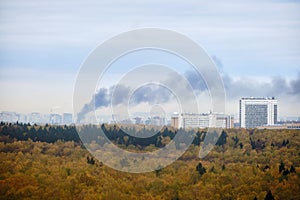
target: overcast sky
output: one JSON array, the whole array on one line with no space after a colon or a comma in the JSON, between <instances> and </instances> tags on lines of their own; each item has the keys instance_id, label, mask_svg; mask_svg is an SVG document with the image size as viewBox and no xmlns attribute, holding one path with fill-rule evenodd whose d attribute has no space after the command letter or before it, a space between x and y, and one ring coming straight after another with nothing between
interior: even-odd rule
<instances>
[{"instance_id":1,"label":"overcast sky","mask_svg":"<svg viewBox=\"0 0 300 200\"><path fill-rule=\"evenodd\" d=\"M14 111L27 113L35 111L44 113L48 113L55 108L57 112L72 112L72 101L73 89L77 74L82 63L92 50L104 41L117 34L137 28L151 27L164 28L180 32L200 44L215 61L220 71L226 88L227 98L227 111L234 114L238 112L238 99L243 96L276 96L279 100L279 111L281 116L300 116L300 101L300 1L266 1L262 0L240 1L236 0L220 1L180 1L168 0L164 1L154 0L128 1L70 1L62 0L42 1L0 0L0 81L1 91L0 111ZM118 76L118 69L110 74Z\"/></svg>"}]
</instances>

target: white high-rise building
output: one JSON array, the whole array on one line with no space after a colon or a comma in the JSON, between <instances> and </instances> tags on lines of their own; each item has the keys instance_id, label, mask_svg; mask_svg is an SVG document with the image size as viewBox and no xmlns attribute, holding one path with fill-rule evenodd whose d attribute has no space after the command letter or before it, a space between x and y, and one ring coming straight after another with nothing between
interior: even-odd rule
<instances>
[{"instance_id":1,"label":"white high-rise building","mask_svg":"<svg viewBox=\"0 0 300 200\"><path fill-rule=\"evenodd\" d=\"M278 102L274 97L268 98L270 97L264 98L256 98L253 97L249 98L241 98L239 102L239 114L240 126L243 128L254 128L260 126L269 125L273 125L277 123L278 107L277 109L278 103Z\"/></svg>"}]
</instances>

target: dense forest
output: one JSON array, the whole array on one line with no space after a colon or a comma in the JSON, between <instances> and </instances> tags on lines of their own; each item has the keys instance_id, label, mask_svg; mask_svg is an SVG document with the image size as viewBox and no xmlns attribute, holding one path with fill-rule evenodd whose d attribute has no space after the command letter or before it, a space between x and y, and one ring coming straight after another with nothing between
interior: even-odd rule
<instances>
[{"instance_id":1,"label":"dense forest","mask_svg":"<svg viewBox=\"0 0 300 200\"><path fill-rule=\"evenodd\" d=\"M189 130L195 138L193 143L180 159L165 168L148 173L134 174L117 171L106 166L91 155L83 146L74 126L60 126L0 123L0 199L252 199L300 199L300 130L288 130L228 129L223 131L214 149L203 159L198 158L199 149L207 130ZM179 131L167 126L147 140L138 139L127 134L125 130L113 125L90 126L83 127L84 128L94 130L100 129L116 144L125 149L136 151L146 151L164 147ZM137 132L155 131L150 129L132 127L130 132Z\"/></svg>"},{"instance_id":2,"label":"dense forest","mask_svg":"<svg viewBox=\"0 0 300 200\"><path fill-rule=\"evenodd\" d=\"M108 137L106 138L118 145L127 147L130 145L135 147L139 147L143 149L151 145L159 148L164 146L171 140L172 140L177 133L189 132L186 134L194 137L193 144L198 146L205 138L207 130L185 130L181 129L179 130L169 127L163 127L160 131L156 131L153 127L148 128L131 126L132 127L119 127L115 125L110 125L102 124L101 126L93 125L83 125L79 128L84 130L84 134L81 134L81 139L87 142L95 141L99 141L99 129ZM35 142L37 141L44 142L53 143L59 140L64 141L73 141L78 143L82 143L75 127L76 126L51 126L47 125L43 126L19 123L14 124L1 122L0 125L0 131L1 135L8 136L9 138L13 138L25 141L29 139ZM226 141L227 133L223 131L216 145L221 145ZM144 138L131 136L134 135L151 135L151 137Z\"/></svg>"}]
</instances>

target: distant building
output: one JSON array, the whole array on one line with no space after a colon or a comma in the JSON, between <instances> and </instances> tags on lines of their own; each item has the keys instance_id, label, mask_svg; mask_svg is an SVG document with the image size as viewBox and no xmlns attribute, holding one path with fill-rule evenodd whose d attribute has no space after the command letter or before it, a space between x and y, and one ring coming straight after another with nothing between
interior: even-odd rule
<instances>
[{"instance_id":1,"label":"distant building","mask_svg":"<svg viewBox=\"0 0 300 200\"><path fill-rule=\"evenodd\" d=\"M181 128L205 128L209 127L210 123L210 119L211 121L212 117L210 118L209 114L201 114L189 113L185 113L181 115L182 124L181 122Z\"/></svg>"},{"instance_id":2,"label":"distant building","mask_svg":"<svg viewBox=\"0 0 300 200\"><path fill-rule=\"evenodd\" d=\"M32 112L29 116L29 122L33 124L36 123L36 124L40 124L44 123L44 120L42 114L37 112Z\"/></svg>"},{"instance_id":3,"label":"distant building","mask_svg":"<svg viewBox=\"0 0 300 200\"><path fill-rule=\"evenodd\" d=\"M179 114L178 113L174 113L171 117L171 126L178 129L179 127Z\"/></svg>"},{"instance_id":4,"label":"distant building","mask_svg":"<svg viewBox=\"0 0 300 200\"><path fill-rule=\"evenodd\" d=\"M18 115L14 112L9 112L3 111L5 112L1 112L0 115L0 121L7 122L17 122L18 120Z\"/></svg>"},{"instance_id":5,"label":"distant building","mask_svg":"<svg viewBox=\"0 0 300 200\"><path fill-rule=\"evenodd\" d=\"M243 128L255 128L260 126L269 125L274 125L277 123L278 107L278 102L274 97L270 98L256 98L253 97L249 98L241 98L239 102L239 113L240 127Z\"/></svg>"},{"instance_id":6,"label":"distant building","mask_svg":"<svg viewBox=\"0 0 300 200\"><path fill-rule=\"evenodd\" d=\"M53 124L58 125L62 124L62 116L58 114L50 114L50 123Z\"/></svg>"},{"instance_id":7,"label":"distant building","mask_svg":"<svg viewBox=\"0 0 300 200\"><path fill-rule=\"evenodd\" d=\"M141 117L134 117L133 119L135 120L135 124L138 125L142 124L143 122Z\"/></svg>"},{"instance_id":8,"label":"distant building","mask_svg":"<svg viewBox=\"0 0 300 200\"><path fill-rule=\"evenodd\" d=\"M160 126L164 126L165 124L165 118L163 117L158 116L154 116L150 118L150 123L151 125Z\"/></svg>"},{"instance_id":9,"label":"distant building","mask_svg":"<svg viewBox=\"0 0 300 200\"><path fill-rule=\"evenodd\" d=\"M184 113L180 115L176 113L171 118L171 126L175 127L176 128L223 128L230 128L233 126L232 121L232 117L228 115L224 114L216 113L205 113L201 114L191 113Z\"/></svg>"},{"instance_id":10,"label":"distant building","mask_svg":"<svg viewBox=\"0 0 300 200\"><path fill-rule=\"evenodd\" d=\"M215 117L213 118L212 122L209 127L224 128L232 128L234 127L234 123L233 116L228 115L224 114L210 114Z\"/></svg>"},{"instance_id":11,"label":"distant building","mask_svg":"<svg viewBox=\"0 0 300 200\"><path fill-rule=\"evenodd\" d=\"M63 124L64 124L68 125L73 123L73 115L70 113L63 113Z\"/></svg>"},{"instance_id":12,"label":"distant building","mask_svg":"<svg viewBox=\"0 0 300 200\"><path fill-rule=\"evenodd\" d=\"M274 125L270 125L256 127L259 129L296 129L300 130L300 123L288 123L286 124Z\"/></svg>"},{"instance_id":13,"label":"distant building","mask_svg":"<svg viewBox=\"0 0 300 200\"><path fill-rule=\"evenodd\" d=\"M25 123L29 122L28 121L28 118L26 114L19 113L18 116L18 122Z\"/></svg>"},{"instance_id":14,"label":"distant building","mask_svg":"<svg viewBox=\"0 0 300 200\"><path fill-rule=\"evenodd\" d=\"M286 128L289 129L299 129L300 131L300 123L296 123L294 124L286 124Z\"/></svg>"}]
</instances>

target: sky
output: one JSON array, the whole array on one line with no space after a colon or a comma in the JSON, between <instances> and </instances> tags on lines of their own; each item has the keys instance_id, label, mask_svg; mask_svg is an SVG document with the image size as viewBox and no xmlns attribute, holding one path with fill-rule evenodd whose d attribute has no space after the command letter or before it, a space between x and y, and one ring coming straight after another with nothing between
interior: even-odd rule
<instances>
[{"instance_id":1,"label":"sky","mask_svg":"<svg viewBox=\"0 0 300 200\"><path fill-rule=\"evenodd\" d=\"M226 112L237 115L238 111L238 99L245 96L275 96L279 101L279 116L300 116L300 101L300 1L267 0L255 0L247 1L237 0L219 1L215 0L209 1L193 0L189 1L169 0L164 1L152 0L128 1L119 0L103 1L73 1L61 0L45 1L29 0L25 1L17 0L0 0L0 84L1 90L0 111L13 111L27 113L34 112L49 113L54 110L59 113L66 112L72 112L73 94L76 78L82 64L92 50L96 48L99 44L120 33L139 28L152 27L173 30L185 35L196 42L206 50L207 54L213 58L223 79L226 91ZM123 73L116 64L98 88L107 88L114 85L111 80L117 80ZM122 62L133 64L140 56L133 56L130 62ZM180 66L172 60L176 70L180 70ZM189 77L189 70L181 71ZM163 54L159 59L164 59Z\"/></svg>"}]
</instances>

